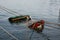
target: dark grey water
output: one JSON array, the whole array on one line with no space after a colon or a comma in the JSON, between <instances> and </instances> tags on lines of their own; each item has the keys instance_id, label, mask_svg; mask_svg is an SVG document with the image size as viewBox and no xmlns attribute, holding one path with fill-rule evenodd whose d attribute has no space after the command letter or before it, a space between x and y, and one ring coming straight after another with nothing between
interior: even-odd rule
<instances>
[{"instance_id":1,"label":"dark grey water","mask_svg":"<svg viewBox=\"0 0 60 40\"><path fill-rule=\"evenodd\" d=\"M0 13L1 14L0 19L1 17L0 22L0 26L7 30L7 31L18 39L18 40L60 40L60 29L57 29L60 28L60 27L55 26L54 24L53 26L55 27L49 27L51 26L53 25L48 26L45 26L45 28L43 32L41 33L37 33L34 31L32 36L31 39L30 38L30 36L32 32L32 30L28 29L28 28L24 23L18 24L10 24L8 20L8 17L12 15L9 15L9 16L5 14L5 15ZM0 40L17 40L11 36L5 32L5 31L0 28ZM47 19L38 17L36 14L35 18L34 15L31 15L32 17L37 19L37 20L42 19L46 20L50 22L57 22L56 19ZM53 28L56 27L57 27L57 28ZM48 23L47 25L49 25Z\"/></svg>"},{"instance_id":2,"label":"dark grey water","mask_svg":"<svg viewBox=\"0 0 60 40\"><path fill-rule=\"evenodd\" d=\"M6 10L1 9L1 7L0 7L0 25L1 27L0 27L0 40L17 40L18 39L18 40L60 40L60 27L56 25L53 25L53 24L45 24L45 27L42 33L37 33L34 30L33 35L31 36L32 33L32 30L29 29L25 24L25 23L19 23L19 24L10 24L8 20L9 17L14 16L15 16L9 13L14 13L15 14L15 13L10 11L8 12ZM59 23L58 19L59 20L59 15L58 15L59 13L58 12L59 10L58 10L60 5L59 5L60 2L59 2L59 0L56 2L56 0L55 1L52 1L53 0L49 1L49 0L23 0L23 1L20 0L19 2L18 0L13 0L11 1L11 0L6 0L5 2L4 0L0 0L0 6L2 5L2 6L4 6L10 9L17 11L18 13L17 14L22 14L22 15L26 15L27 14L30 15L32 17L32 19L34 19L34 20L41 20L42 19L46 21L49 21L49 22ZM2 26L6 31L2 30ZM47 27L46 25L48 25ZM8 33L6 31L8 31ZM52 2L50 3L50 2ZM11 35L13 35L11 36ZM57 5L56 5L57 4ZM31 37L30 36L31 36Z\"/></svg>"}]
</instances>

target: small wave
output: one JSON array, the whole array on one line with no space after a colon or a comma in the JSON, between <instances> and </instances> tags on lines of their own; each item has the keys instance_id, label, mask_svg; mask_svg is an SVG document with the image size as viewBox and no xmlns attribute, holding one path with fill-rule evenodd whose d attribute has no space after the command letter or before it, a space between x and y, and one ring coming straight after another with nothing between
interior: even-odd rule
<instances>
[{"instance_id":1,"label":"small wave","mask_svg":"<svg viewBox=\"0 0 60 40\"><path fill-rule=\"evenodd\" d=\"M7 16L5 15L0 15L1 16Z\"/></svg>"}]
</instances>

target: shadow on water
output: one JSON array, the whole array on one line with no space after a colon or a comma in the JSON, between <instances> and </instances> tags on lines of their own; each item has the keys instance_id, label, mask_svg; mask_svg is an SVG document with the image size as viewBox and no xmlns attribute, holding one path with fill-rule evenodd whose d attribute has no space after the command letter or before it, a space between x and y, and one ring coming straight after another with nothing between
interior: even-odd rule
<instances>
[{"instance_id":1,"label":"shadow on water","mask_svg":"<svg viewBox=\"0 0 60 40\"><path fill-rule=\"evenodd\" d=\"M60 8L59 11L59 16L58 21L60 24Z\"/></svg>"},{"instance_id":2,"label":"shadow on water","mask_svg":"<svg viewBox=\"0 0 60 40\"><path fill-rule=\"evenodd\" d=\"M50 36L46 36L48 35L41 32L39 33L35 32L44 38L44 40L50 40L49 37ZM35 31L33 29L29 39L32 40L32 37Z\"/></svg>"}]
</instances>

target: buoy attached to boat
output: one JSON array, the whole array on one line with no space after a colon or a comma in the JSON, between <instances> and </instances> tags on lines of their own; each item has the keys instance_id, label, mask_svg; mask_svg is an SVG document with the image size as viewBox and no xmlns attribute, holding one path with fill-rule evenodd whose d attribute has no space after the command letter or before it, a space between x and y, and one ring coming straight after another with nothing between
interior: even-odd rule
<instances>
[{"instance_id":1,"label":"buoy attached to boat","mask_svg":"<svg viewBox=\"0 0 60 40\"><path fill-rule=\"evenodd\" d=\"M44 25L45 21L43 20L39 20L41 21L38 21L27 27L29 27L29 28L34 30L38 32L42 32L44 28Z\"/></svg>"}]
</instances>

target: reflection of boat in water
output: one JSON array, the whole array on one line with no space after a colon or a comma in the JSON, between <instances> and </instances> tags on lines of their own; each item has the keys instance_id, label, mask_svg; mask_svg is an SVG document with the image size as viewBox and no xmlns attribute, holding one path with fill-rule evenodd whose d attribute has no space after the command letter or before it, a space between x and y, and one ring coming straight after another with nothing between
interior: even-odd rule
<instances>
[{"instance_id":1,"label":"reflection of boat in water","mask_svg":"<svg viewBox=\"0 0 60 40\"><path fill-rule=\"evenodd\" d=\"M31 20L30 16L28 15L20 15L22 16L11 17L8 19L10 23L15 23L27 21Z\"/></svg>"}]
</instances>

